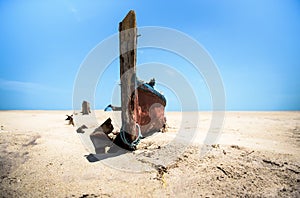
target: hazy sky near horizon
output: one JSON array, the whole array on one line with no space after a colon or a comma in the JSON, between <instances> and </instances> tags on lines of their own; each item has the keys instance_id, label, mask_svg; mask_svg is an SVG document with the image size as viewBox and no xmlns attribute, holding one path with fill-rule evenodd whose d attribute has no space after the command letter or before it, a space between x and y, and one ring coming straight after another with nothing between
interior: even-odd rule
<instances>
[{"instance_id":1,"label":"hazy sky near horizon","mask_svg":"<svg viewBox=\"0 0 300 198\"><path fill-rule=\"evenodd\" d=\"M125 16L130 9L136 11L138 27L147 26L161 26L176 29L190 36L202 45L211 56L218 68L224 84L226 96L226 109L231 110L300 110L300 22L300 2L296 0L251 0L242 1L234 0L222 1L198 0L176 1L141 0L115 1L108 0L104 1L13 1L0 1L0 53L0 96L1 100L0 109L72 109L72 96L74 83L81 64L90 51L98 44L108 37L118 32L118 24ZM194 86L198 86L197 81L201 83L202 79L187 68L190 65L174 55L166 52L149 50L140 50L138 54L138 64L145 64L149 62L160 62L171 65L176 71L182 71ZM95 96L95 107L102 109L111 102L111 90L118 80L118 59L112 63L99 83ZM176 98L176 94L160 86L168 101L167 110L180 110L180 102ZM210 109L209 94L207 87L203 86L204 91L195 93L200 100L200 109Z\"/></svg>"}]
</instances>

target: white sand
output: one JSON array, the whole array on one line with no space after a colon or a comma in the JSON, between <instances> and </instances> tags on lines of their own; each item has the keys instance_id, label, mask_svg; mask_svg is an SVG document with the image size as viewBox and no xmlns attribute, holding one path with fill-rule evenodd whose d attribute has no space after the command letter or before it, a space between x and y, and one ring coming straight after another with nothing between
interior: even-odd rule
<instances>
[{"instance_id":1,"label":"white sand","mask_svg":"<svg viewBox=\"0 0 300 198\"><path fill-rule=\"evenodd\" d=\"M300 112L227 112L221 134L212 146L203 146L212 117L210 112L203 112L197 113L198 127L194 124L195 113L184 114L173 112L167 112L167 120L169 128L167 133L158 133L142 140L137 151L103 159L92 163L87 160L85 156L93 152L93 147L88 148L88 144L83 145L76 131L77 127L68 126L64 116L72 111L0 111L0 118L0 165L1 171L0 197L186 197L243 196L300 197ZM120 126L120 120L118 116L110 112L97 111L96 116L99 124L111 116L116 132ZM91 122L89 128L83 136L88 141L88 134L97 124ZM200 155L204 148L210 152ZM166 172L161 171L166 167ZM81 119L90 120L85 117Z\"/></svg>"}]
</instances>

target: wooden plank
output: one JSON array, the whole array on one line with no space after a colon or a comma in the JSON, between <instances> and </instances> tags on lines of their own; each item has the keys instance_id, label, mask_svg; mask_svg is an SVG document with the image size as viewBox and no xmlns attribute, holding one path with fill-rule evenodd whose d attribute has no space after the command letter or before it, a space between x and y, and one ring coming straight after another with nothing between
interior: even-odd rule
<instances>
[{"instance_id":1,"label":"wooden plank","mask_svg":"<svg viewBox=\"0 0 300 198\"><path fill-rule=\"evenodd\" d=\"M131 140L133 140L137 137L136 132L135 119L137 105L130 106L131 101L131 97L134 93L135 101L137 101L137 91L135 91L136 83L136 51L137 37L136 20L135 11L131 10L119 25L119 32L120 68L121 90L122 125L122 129L126 132L130 134Z\"/></svg>"},{"instance_id":2,"label":"wooden plank","mask_svg":"<svg viewBox=\"0 0 300 198\"><path fill-rule=\"evenodd\" d=\"M90 103L86 101L83 101L82 106L82 114L85 115L89 115L87 114L91 113L90 108Z\"/></svg>"}]
</instances>

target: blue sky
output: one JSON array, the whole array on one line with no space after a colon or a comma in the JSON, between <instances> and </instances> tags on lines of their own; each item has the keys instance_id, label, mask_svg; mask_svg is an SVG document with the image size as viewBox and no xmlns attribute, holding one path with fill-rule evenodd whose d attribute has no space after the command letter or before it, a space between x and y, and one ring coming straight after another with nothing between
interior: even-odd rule
<instances>
[{"instance_id":1,"label":"blue sky","mask_svg":"<svg viewBox=\"0 0 300 198\"><path fill-rule=\"evenodd\" d=\"M300 2L296 0L288 0L240 1L236 0L220 1L203 1L199 0L183 1L133 0L123 1L15 1L0 1L0 65L1 69L0 76L0 109L72 109L72 97L74 82L82 61L97 44L118 31L118 24L131 9L136 10L138 26L161 26L176 29L187 34L198 41L209 53L218 67L223 80L226 94L226 109L231 110L300 110L300 83L299 79L300 61ZM103 96L102 92L109 92L118 79L118 61L116 60L107 70L102 80L98 85L95 102L96 108L103 108L111 102L111 95ZM144 50L138 53L138 64L161 61L172 66L177 70L188 72L188 64L171 54L159 51ZM180 103L173 92L167 90L163 90L169 102L167 110L180 110ZM196 93L197 97L205 98L199 109L209 109L210 104L208 90L204 85L203 92ZM197 80L195 75L190 81Z\"/></svg>"}]
</instances>

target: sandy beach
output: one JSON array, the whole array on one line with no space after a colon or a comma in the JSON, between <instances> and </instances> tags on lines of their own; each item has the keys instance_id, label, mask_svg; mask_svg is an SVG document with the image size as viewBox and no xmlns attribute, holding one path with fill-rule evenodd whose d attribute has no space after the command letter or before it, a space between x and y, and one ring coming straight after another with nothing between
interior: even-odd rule
<instances>
[{"instance_id":1,"label":"sandy beach","mask_svg":"<svg viewBox=\"0 0 300 198\"><path fill-rule=\"evenodd\" d=\"M198 124L195 129L194 124L187 121L181 122L182 117L189 117L178 112L167 112L168 131L164 133L157 133L142 140L137 151L124 153L113 156L101 156L94 161L89 158L95 154L92 146L88 144L88 134L98 125L91 122L84 134L79 134L75 131L79 126L70 126L65 119L67 113L71 115L72 111L0 111L0 122L1 126L0 135L0 197L231 197L235 196L248 197L300 197L300 112L226 112L223 126L216 140L210 145L203 145L212 118L210 112L198 112ZM99 125L104 122L106 118L111 117L116 131L120 129L120 120L117 114L110 112L96 111L95 117ZM82 119L90 120L88 116Z\"/></svg>"}]
</instances>

